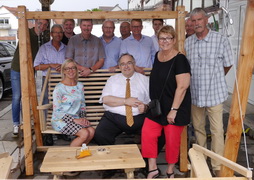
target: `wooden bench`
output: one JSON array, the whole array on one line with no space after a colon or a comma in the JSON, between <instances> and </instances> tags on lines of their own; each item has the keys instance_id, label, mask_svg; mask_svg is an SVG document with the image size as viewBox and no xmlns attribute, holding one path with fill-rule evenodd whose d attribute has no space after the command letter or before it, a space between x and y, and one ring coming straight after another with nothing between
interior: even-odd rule
<instances>
[{"instance_id":1,"label":"wooden bench","mask_svg":"<svg viewBox=\"0 0 254 180\"><path fill-rule=\"evenodd\" d=\"M87 77L78 77L78 81L83 83L85 92L84 91L87 114L87 118L91 123L91 124L95 129L98 124L101 118L105 111L103 107L99 102L100 97L103 89L109 77L117 73L121 73L119 69L114 73L110 73L107 69L100 69L95 72L91 74ZM41 132L48 134L61 134L54 130L51 126L52 111L53 97L53 91L55 87L61 80L61 75L54 70L48 69L41 95L39 101L39 105L37 108L39 111L40 116ZM46 86L48 86L48 94L49 104L43 104L43 99L45 94ZM150 68L146 68L146 75L150 75ZM47 110L47 118L45 118L44 110Z\"/></svg>"},{"instance_id":2,"label":"wooden bench","mask_svg":"<svg viewBox=\"0 0 254 180\"><path fill-rule=\"evenodd\" d=\"M78 81L84 83L85 93L85 99L87 111L87 118L95 129L105 111L102 105L98 103L102 92L102 90L105 85L108 78L116 73L120 73L119 68L115 73L111 73L106 69L104 70L100 69L85 78L83 77L79 77ZM54 70L48 69L43 88L39 101L39 105L38 107L40 118L41 133L48 134L60 134L60 133L52 129L51 123L52 111L52 103L53 99L52 94L55 87L57 83L61 82L61 75ZM185 172L188 170L187 165L188 164L187 157L187 129L186 127L182 134L181 140L180 157L180 170ZM50 104L42 105L44 94L45 94L46 86L48 86L49 96L48 95L49 103ZM47 150L47 147L41 146L36 148L38 149L36 150L43 151ZM150 74L151 68L145 68L145 73L148 77ZM45 118L44 111L47 110L47 118Z\"/></svg>"}]
</instances>

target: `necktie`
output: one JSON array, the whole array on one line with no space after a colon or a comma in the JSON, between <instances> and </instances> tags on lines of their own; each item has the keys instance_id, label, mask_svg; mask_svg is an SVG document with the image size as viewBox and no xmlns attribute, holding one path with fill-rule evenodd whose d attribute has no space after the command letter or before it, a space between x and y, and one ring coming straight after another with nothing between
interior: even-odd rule
<instances>
[{"instance_id":1,"label":"necktie","mask_svg":"<svg viewBox=\"0 0 254 180\"><path fill-rule=\"evenodd\" d=\"M131 127L134 123L132 111L132 107L127 105L125 106L126 110L126 120L127 124ZM126 81L126 94L125 98L127 98L131 97L130 84L130 79L126 79L127 83Z\"/></svg>"}]
</instances>

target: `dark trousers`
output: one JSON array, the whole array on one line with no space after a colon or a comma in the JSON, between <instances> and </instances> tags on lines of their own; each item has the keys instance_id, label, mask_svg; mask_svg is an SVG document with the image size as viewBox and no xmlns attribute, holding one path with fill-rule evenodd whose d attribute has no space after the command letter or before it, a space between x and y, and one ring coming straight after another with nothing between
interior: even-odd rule
<instances>
[{"instance_id":1,"label":"dark trousers","mask_svg":"<svg viewBox=\"0 0 254 180\"><path fill-rule=\"evenodd\" d=\"M145 116L142 114L135 116L134 117L134 123L131 127L127 125L126 120L126 116L121 115L113 113L106 111L102 117L99 124L98 125L95 132L94 139L98 145L111 145L115 144L115 138L120 134L124 132L128 134L134 134L140 132L142 128Z\"/></svg>"}]
</instances>

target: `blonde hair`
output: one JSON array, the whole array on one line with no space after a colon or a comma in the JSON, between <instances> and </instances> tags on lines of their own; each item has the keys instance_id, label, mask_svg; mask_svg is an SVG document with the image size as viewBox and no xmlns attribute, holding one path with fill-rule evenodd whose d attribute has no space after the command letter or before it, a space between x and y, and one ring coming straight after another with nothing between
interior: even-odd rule
<instances>
[{"instance_id":1,"label":"blonde hair","mask_svg":"<svg viewBox=\"0 0 254 180\"><path fill-rule=\"evenodd\" d=\"M64 19L62 23L63 24L64 24L69 21L73 23L75 27L75 23L74 19Z\"/></svg>"},{"instance_id":2,"label":"blonde hair","mask_svg":"<svg viewBox=\"0 0 254 180\"><path fill-rule=\"evenodd\" d=\"M159 39L159 35L162 33L173 35L171 36L176 39L177 37L176 31L175 30L172 26L168 25L164 26L158 31L157 36Z\"/></svg>"},{"instance_id":3,"label":"blonde hair","mask_svg":"<svg viewBox=\"0 0 254 180\"><path fill-rule=\"evenodd\" d=\"M66 67L69 63L73 63L77 69L77 67L76 62L72 59L66 59L61 66L61 77L63 81L65 77L64 71ZM75 80L78 80L78 70L76 70L76 73Z\"/></svg>"}]
</instances>

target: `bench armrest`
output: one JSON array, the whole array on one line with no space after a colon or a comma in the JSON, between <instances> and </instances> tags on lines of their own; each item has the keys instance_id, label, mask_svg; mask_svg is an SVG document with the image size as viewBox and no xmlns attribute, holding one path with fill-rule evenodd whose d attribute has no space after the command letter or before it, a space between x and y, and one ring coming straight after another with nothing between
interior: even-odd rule
<instances>
[{"instance_id":1,"label":"bench armrest","mask_svg":"<svg viewBox=\"0 0 254 180\"><path fill-rule=\"evenodd\" d=\"M40 110L46 110L53 107L53 105L51 104L46 104L38 106L37 105L37 109Z\"/></svg>"}]
</instances>

